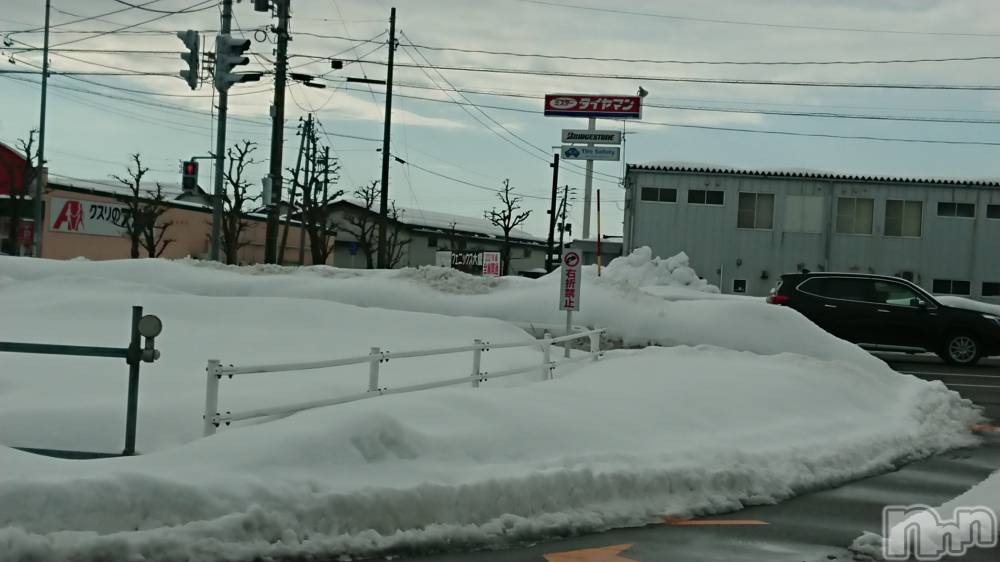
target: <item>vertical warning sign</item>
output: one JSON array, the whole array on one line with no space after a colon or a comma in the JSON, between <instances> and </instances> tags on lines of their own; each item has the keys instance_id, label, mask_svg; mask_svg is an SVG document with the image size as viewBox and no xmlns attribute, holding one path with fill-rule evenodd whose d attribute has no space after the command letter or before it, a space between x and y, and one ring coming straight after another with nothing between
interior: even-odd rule
<instances>
[{"instance_id":1,"label":"vertical warning sign","mask_svg":"<svg viewBox=\"0 0 1000 562\"><path fill-rule=\"evenodd\" d=\"M560 310L579 311L580 295L580 272L581 258L579 253L574 250L569 250L563 254L562 259L560 290Z\"/></svg>"}]
</instances>

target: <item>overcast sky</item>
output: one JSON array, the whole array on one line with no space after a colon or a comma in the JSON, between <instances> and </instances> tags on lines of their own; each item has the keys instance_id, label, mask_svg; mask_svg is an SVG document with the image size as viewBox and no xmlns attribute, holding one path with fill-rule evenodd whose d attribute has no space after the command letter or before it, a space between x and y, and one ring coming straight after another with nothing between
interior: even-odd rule
<instances>
[{"instance_id":1,"label":"overcast sky","mask_svg":"<svg viewBox=\"0 0 1000 562\"><path fill-rule=\"evenodd\" d=\"M579 60L461 52L427 47L613 59L752 62L928 59L1000 56L1000 3L995 0L672 0L604 2L593 0L292 0L291 66L298 72L324 76L325 90L289 85L286 112L290 126L311 111L316 114L341 165L340 186L348 191L379 177L384 87L344 83L344 77L384 78L389 9L395 4L400 45L396 52L392 152L410 165L391 164L390 196L401 205L476 216L496 202L492 192L508 177L533 213L527 229L544 235L551 170L548 164L562 128L585 128L586 120L541 116L544 93L634 94L640 86L649 92L641 121L626 123L626 162L683 161L752 169L810 168L849 174L969 178L1000 177L1000 146L920 143L782 135L721 129L742 129L860 137L1000 143L1000 124L850 119L694 110L703 108L1000 121L1000 91L889 89L697 83L653 80L666 77L705 77L742 80L1000 86L1000 60L824 65L721 65ZM71 77L55 75L50 80L46 154L51 174L102 179L123 171L130 153L140 152L157 180L178 182L180 160L214 149L211 86L192 92L180 77L159 76ZM172 75L183 67L176 30L197 29L212 41L220 17L216 9L169 16L120 32L97 36L72 32L110 30L166 15L127 7L114 0L53 0L52 25L123 9L99 19L54 27L51 44L75 41L56 49L171 51L163 54L54 51L50 59L54 71L119 72L106 66ZM0 65L0 141L11 145L39 122L39 75L4 73L32 70L42 57L22 47L41 45L44 0L5 0L0 25L6 46ZM274 88L270 75L261 81L232 87L229 122L230 143L246 138L259 143L258 160L269 154L268 108ZM254 41L251 69L269 67L274 37L260 30L272 21L248 0L235 5L236 26ZM597 162L595 188L601 188L605 231L621 232L621 163ZM627 76L615 79L436 70L431 65ZM582 165L564 165L559 182L583 190ZM166 11L204 5L195 0L159 0L146 7ZM293 165L299 140L287 131L284 164ZM371 60L332 71L328 57ZM509 94L504 96L448 92L450 88ZM212 186L208 163L202 166L200 185ZM622 122L598 121L598 129L622 129ZM255 180L266 174L266 161L252 172ZM478 186L451 181L421 168Z\"/></svg>"}]
</instances>

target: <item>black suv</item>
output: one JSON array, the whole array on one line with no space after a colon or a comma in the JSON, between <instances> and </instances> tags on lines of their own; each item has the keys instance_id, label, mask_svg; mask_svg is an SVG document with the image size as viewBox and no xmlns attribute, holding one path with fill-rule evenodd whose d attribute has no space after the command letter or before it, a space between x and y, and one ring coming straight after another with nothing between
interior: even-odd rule
<instances>
[{"instance_id":1,"label":"black suv","mask_svg":"<svg viewBox=\"0 0 1000 562\"><path fill-rule=\"evenodd\" d=\"M782 275L780 281L767 298L767 302L793 308L833 335L865 347L907 351L924 350L936 353L948 363L973 366L981 357L1000 354L1000 316L941 304L919 286L900 278L875 275L825 272L815 273L805 272Z\"/></svg>"}]
</instances>

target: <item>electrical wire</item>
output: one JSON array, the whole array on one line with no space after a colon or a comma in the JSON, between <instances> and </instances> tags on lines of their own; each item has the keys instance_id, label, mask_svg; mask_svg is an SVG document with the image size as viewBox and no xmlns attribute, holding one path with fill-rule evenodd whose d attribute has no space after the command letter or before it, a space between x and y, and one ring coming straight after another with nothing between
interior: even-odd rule
<instances>
[{"instance_id":1,"label":"electrical wire","mask_svg":"<svg viewBox=\"0 0 1000 562\"><path fill-rule=\"evenodd\" d=\"M904 115L874 115L826 112L803 112L745 108L735 108L662 104L643 102L644 107L649 108L706 112L713 112L801 117L830 118L862 120L971 124L982 124L993 125L1000 124L1000 119L981 119ZM464 93L541 101L545 98L531 94L522 94L479 90L460 89ZM533 114L541 114L539 110L490 105L479 103L480 107L505 111ZM440 88L414 84L397 84L398 87L438 91ZM445 101L438 98L399 94L393 95L426 101L437 102ZM344 87L344 91L363 91L355 88Z\"/></svg>"},{"instance_id":2,"label":"electrical wire","mask_svg":"<svg viewBox=\"0 0 1000 562\"><path fill-rule=\"evenodd\" d=\"M88 16L84 17L80 16L75 16L82 18L72 21L59 23L49 25L50 31L51 33L53 28L57 28L82 22L98 20L103 17L120 13L131 10L131 7L127 7L114 10L93 16ZM25 30L12 31L15 33L33 33L46 30L44 26ZM140 5L141 6L147 6L162 0L150 0Z\"/></svg>"},{"instance_id":3,"label":"electrical wire","mask_svg":"<svg viewBox=\"0 0 1000 562\"><path fill-rule=\"evenodd\" d=\"M513 137L543 154L547 155L551 152L536 145L525 139L502 124L472 102L461 93L457 89L444 75L437 71L438 76L456 93L469 104L475 108L489 120ZM549 159L526 149L511 141L489 126L483 123L463 105L458 105L483 126L519 150L535 158L548 164ZM594 171L594 175L606 176L614 179L616 184L621 179L616 176ZM430 68L437 69L421 52L417 51L418 55L423 59ZM424 72L432 82L436 84L436 80L424 69ZM406 39L410 40L405 33L401 33ZM411 55L412 62L419 64ZM446 92L451 100L450 91ZM580 171L575 171L578 175L582 175ZM409 56L410 51L404 48ZM575 168L583 168L575 164ZM598 179L600 181L607 181Z\"/></svg>"},{"instance_id":4,"label":"electrical wire","mask_svg":"<svg viewBox=\"0 0 1000 562\"><path fill-rule=\"evenodd\" d=\"M698 83L711 84L782 86L840 88L928 90L995 91L1000 91L1000 85L921 84L877 83L790 81L724 78L609 74L506 68L457 66L437 66L437 70L500 74L528 75L552 77L567 77L640 81ZM423 68L418 64L397 63L396 66L407 68ZM371 64L383 65L388 64L375 61L365 61Z\"/></svg>"},{"instance_id":5,"label":"electrical wire","mask_svg":"<svg viewBox=\"0 0 1000 562\"><path fill-rule=\"evenodd\" d=\"M123 26L110 30L103 31L87 37L73 39L52 45L52 47L57 47L80 42L111 34L117 33L170 17L177 13L167 13L136 23ZM201 8L210 5L215 7L217 0L201 0L189 6L184 10L192 10L195 8Z\"/></svg>"},{"instance_id":6,"label":"electrical wire","mask_svg":"<svg viewBox=\"0 0 1000 562\"><path fill-rule=\"evenodd\" d=\"M520 0L521 2L563 8L622 15L628 15L704 23L750 26L786 29L800 29L818 31L825 31L892 34L967 37L1000 37L1000 33L954 32L939 32L861 28L782 24L775 23L682 16L607 8L601 8L562 3L545 0Z\"/></svg>"},{"instance_id":7,"label":"electrical wire","mask_svg":"<svg viewBox=\"0 0 1000 562\"><path fill-rule=\"evenodd\" d=\"M789 61L746 61L661 59L643 59L598 57L500 51L434 46L410 43L405 46L423 50L504 56L526 58L540 58L544 59L625 63L695 65L852 65L902 64L915 63L962 62L970 61L1000 60L1000 56L985 55L981 56L897 59L825 60Z\"/></svg>"},{"instance_id":8,"label":"electrical wire","mask_svg":"<svg viewBox=\"0 0 1000 562\"><path fill-rule=\"evenodd\" d=\"M172 15L190 13L194 13L212 8L210 7L206 7L195 9L169 10L161 10L144 7L150 3L137 5L123 0L112 0L118 3L129 7L129 8L156 13Z\"/></svg>"}]
</instances>

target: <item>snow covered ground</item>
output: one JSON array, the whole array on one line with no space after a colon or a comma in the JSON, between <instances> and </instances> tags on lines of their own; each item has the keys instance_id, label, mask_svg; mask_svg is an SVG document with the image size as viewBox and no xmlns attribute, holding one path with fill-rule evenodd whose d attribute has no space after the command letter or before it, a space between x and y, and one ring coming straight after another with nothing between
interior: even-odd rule
<instances>
[{"instance_id":1,"label":"snow covered ground","mask_svg":"<svg viewBox=\"0 0 1000 562\"><path fill-rule=\"evenodd\" d=\"M582 321L609 327L627 341L693 344L611 352L601 362L581 364L544 383L535 374L466 386L384 397L228 428L209 438L199 439L207 358L241 363L320 359L364 354L372 345L395 351L467 344L476 336L495 342L530 340L525 332L497 319L557 321L555 280L479 279L432 268L375 273L332 269L237 268L145 260L95 263L0 258L0 308L17 321L0 323L0 339L121 346L127 337L129 305L140 304L163 319L162 360L142 368L138 457L92 461L67 461L38 457L0 446L0 560L248 560L258 556L324 555L363 556L396 552L493 547L523 540L646 523L661 515L691 515L733 510L890 469L902 462L976 442L968 427L980 420L977 410L942 385L895 373L855 347L831 337L790 310L749 299L724 299L689 285L669 289L708 296L678 300L650 295L629 281L584 279ZM121 449L126 375L121 362L9 354L0 362L0 444L113 451ZM222 382L220 406L234 410L363 391L367 384L367 366L259 376ZM471 356L462 354L386 364L383 381L389 387L467 374ZM482 360L489 371L541 362L537 348L488 351Z\"/></svg>"}]
</instances>

